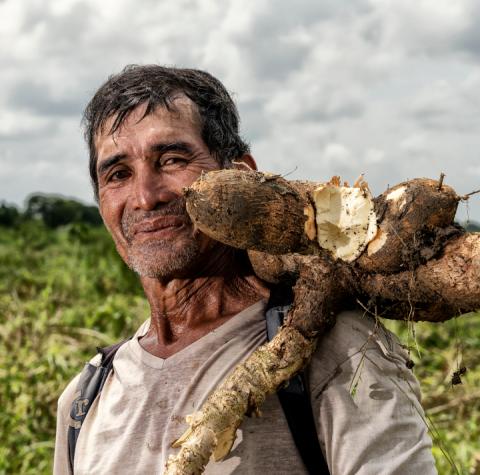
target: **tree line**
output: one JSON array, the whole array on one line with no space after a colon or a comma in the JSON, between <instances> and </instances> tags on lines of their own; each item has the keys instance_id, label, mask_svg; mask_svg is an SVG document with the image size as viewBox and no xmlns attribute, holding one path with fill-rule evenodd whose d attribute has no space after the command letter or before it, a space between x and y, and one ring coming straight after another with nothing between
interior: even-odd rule
<instances>
[{"instance_id":1,"label":"tree line","mask_svg":"<svg viewBox=\"0 0 480 475\"><path fill-rule=\"evenodd\" d=\"M73 223L82 223L94 226L98 226L102 224L102 220L97 207L92 205L86 205L76 200L57 195L34 193L26 201L24 209L21 209L14 205L4 202L0 202L0 226L9 227L15 227L24 222L34 220L43 222L48 227L53 229L62 226Z\"/></svg>"}]
</instances>

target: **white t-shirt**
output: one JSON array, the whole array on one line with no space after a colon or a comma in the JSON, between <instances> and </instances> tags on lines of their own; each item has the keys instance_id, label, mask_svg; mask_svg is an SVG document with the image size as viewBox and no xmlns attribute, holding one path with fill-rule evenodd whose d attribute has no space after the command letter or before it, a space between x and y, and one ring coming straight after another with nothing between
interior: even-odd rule
<instances>
[{"instance_id":1,"label":"white t-shirt","mask_svg":"<svg viewBox=\"0 0 480 475\"><path fill-rule=\"evenodd\" d=\"M177 452L170 446L186 429L185 416L199 409L210 393L234 368L267 339L264 312L265 302L261 301L241 312L216 329L169 358L163 359L151 355L140 346L138 338L147 332L149 321L143 324L132 339L118 350L114 360L114 370L108 378L100 395L94 402L84 422L77 442L74 469L75 475L116 474L162 474L168 455ZM394 336L371 318L358 312L344 312L337 317L337 324L321 341L309 367L311 397L320 441L332 475L435 474L430 442L420 405L418 384L406 364L407 356ZM307 473L298 454L277 396L272 394L261 409L262 417L246 418L238 432L232 451L223 461L208 463L206 475L251 474L271 475ZM54 470L55 475L69 474L67 436L70 408L76 392L78 375L67 387L59 399Z\"/></svg>"}]
</instances>

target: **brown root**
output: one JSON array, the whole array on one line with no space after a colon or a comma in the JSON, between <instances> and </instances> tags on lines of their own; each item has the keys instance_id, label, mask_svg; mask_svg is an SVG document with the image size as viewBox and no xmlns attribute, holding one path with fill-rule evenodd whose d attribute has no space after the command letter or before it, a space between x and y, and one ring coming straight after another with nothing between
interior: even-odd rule
<instances>
[{"instance_id":1,"label":"brown root","mask_svg":"<svg viewBox=\"0 0 480 475\"><path fill-rule=\"evenodd\" d=\"M307 251L316 242L311 240L314 213L308 194L308 186L298 186L276 175L271 175L258 172L229 169L207 173L185 190L187 211L196 227L214 239L233 247L266 251L272 254L282 254Z\"/></svg>"},{"instance_id":2,"label":"brown root","mask_svg":"<svg viewBox=\"0 0 480 475\"><path fill-rule=\"evenodd\" d=\"M444 229L453 223L458 203L459 197L452 188L443 184L440 188L438 180L425 179L421 178L398 184L375 199L375 209L379 225L376 237L368 245L366 250L356 262L361 268L370 272L390 273L415 267L431 258L442 249L444 241L455 234L455 229L451 227L447 233Z\"/></svg>"},{"instance_id":3,"label":"brown root","mask_svg":"<svg viewBox=\"0 0 480 475\"><path fill-rule=\"evenodd\" d=\"M390 275L375 274L362 276L358 281L362 292L370 299L378 299L385 311L380 315L387 318L402 319L410 318L414 321L422 320L439 322L444 321L464 313L480 309L480 233L470 233L452 239L447 243L441 255L411 271L406 271Z\"/></svg>"},{"instance_id":4,"label":"brown root","mask_svg":"<svg viewBox=\"0 0 480 475\"><path fill-rule=\"evenodd\" d=\"M315 309L322 308L322 315L328 315L329 311L334 312L353 299L359 299L363 304L375 309L378 316L390 319L441 322L480 308L480 233L470 233L453 237L447 242L439 255L414 269L393 274L372 274L344 263L332 261L324 256L306 256L295 254L280 256L272 256L262 253L249 253L254 270L261 278L274 283L280 282L284 277L294 275L299 276L294 290L296 301L302 302L303 315L311 315L308 322L302 323L302 331L306 332L309 324L313 332L318 326ZM338 296L342 302L335 302L332 296ZM315 288L319 290L319 297L315 297ZM309 311L304 308L309 305L313 306ZM303 294L308 290L308 295Z\"/></svg>"},{"instance_id":5,"label":"brown root","mask_svg":"<svg viewBox=\"0 0 480 475\"><path fill-rule=\"evenodd\" d=\"M298 276L293 288L294 296L294 301L285 324L295 328L308 338L312 338L323 334L334 325L336 315L341 307L347 303L349 296L346 290L348 288L346 274L344 275L342 263L336 263L327 256L301 256L296 260Z\"/></svg>"},{"instance_id":6,"label":"brown root","mask_svg":"<svg viewBox=\"0 0 480 475\"><path fill-rule=\"evenodd\" d=\"M316 339L308 339L292 327L285 326L270 342L258 348L244 363L240 364L208 398L201 409L187 418L189 428L172 446L180 448L179 454L169 457L164 475L194 475L203 473L205 466L212 456L216 460L220 460L228 454L234 442L236 431L246 415L257 413L266 396L273 393L299 371L303 368L310 358L315 348Z\"/></svg>"},{"instance_id":7,"label":"brown root","mask_svg":"<svg viewBox=\"0 0 480 475\"><path fill-rule=\"evenodd\" d=\"M335 257L349 262L355 260L363 251L370 240L374 238L377 228L372 197L365 182L361 181L354 187L341 186L337 177L324 184L301 181L288 181L279 176L252 171L242 171L229 169L207 173L185 190L187 211L197 228L211 237L228 245L239 248L267 252L271 254L284 254L294 252L305 254L316 254L326 249Z\"/></svg>"},{"instance_id":8,"label":"brown root","mask_svg":"<svg viewBox=\"0 0 480 475\"><path fill-rule=\"evenodd\" d=\"M265 281L273 284L277 284L283 280L286 276L298 275L299 269L302 262L307 257L296 253L281 255L274 255L258 251L249 250L248 255L254 271L259 278ZM311 258L313 256L307 256Z\"/></svg>"}]
</instances>

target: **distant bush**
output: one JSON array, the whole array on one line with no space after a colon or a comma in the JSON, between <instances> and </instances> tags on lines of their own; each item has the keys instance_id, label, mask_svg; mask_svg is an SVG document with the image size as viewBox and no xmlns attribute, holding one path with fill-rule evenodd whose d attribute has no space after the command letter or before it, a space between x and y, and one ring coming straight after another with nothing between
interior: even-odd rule
<instances>
[{"instance_id":1,"label":"distant bush","mask_svg":"<svg viewBox=\"0 0 480 475\"><path fill-rule=\"evenodd\" d=\"M102 220L97 207L90 205L86 205L74 199L64 197L57 195L52 195L36 193L30 196L27 200L24 210L20 210L17 206L9 204L5 202L0 202L0 226L7 227L17 227L22 223L29 221L40 221L48 227L53 229L70 224L76 223L80 223L93 226L98 226L102 224Z\"/></svg>"},{"instance_id":2,"label":"distant bush","mask_svg":"<svg viewBox=\"0 0 480 475\"><path fill-rule=\"evenodd\" d=\"M55 228L72 223L84 223L96 226L101 224L102 220L97 207L93 206L85 205L76 200L54 195L34 194L28 198L24 215L25 219L41 219L49 228Z\"/></svg>"},{"instance_id":3,"label":"distant bush","mask_svg":"<svg viewBox=\"0 0 480 475\"><path fill-rule=\"evenodd\" d=\"M0 202L0 226L6 226L10 227L18 224L22 216L21 212L19 211L17 207L13 205L9 205L4 202Z\"/></svg>"}]
</instances>

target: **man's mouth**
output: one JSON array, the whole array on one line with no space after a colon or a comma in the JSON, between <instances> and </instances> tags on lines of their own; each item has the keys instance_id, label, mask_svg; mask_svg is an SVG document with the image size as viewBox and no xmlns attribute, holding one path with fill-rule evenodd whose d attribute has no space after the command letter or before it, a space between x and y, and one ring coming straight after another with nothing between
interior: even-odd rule
<instances>
[{"instance_id":1,"label":"man's mouth","mask_svg":"<svg viewBox=\"0 0 480 475\"><path fill-rule=\"evenodd\" d=\"M163 216L153 219L147 219L133 225L131 229L131 236L135 239L139 238L140 240L145 239L165 237L170 234L176 232L181 229L186 225L184 217L174 216Z\"/></svg>"}]
</instances>

